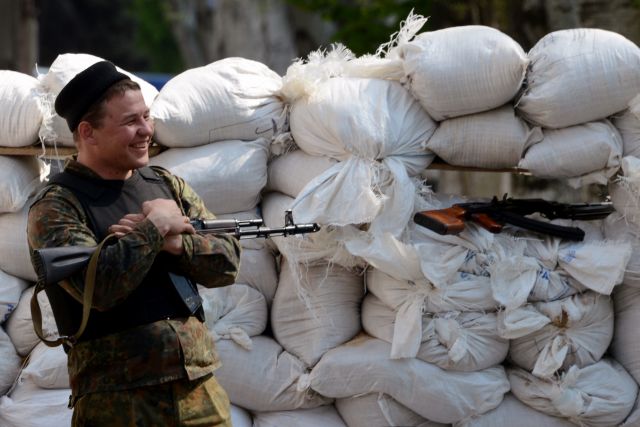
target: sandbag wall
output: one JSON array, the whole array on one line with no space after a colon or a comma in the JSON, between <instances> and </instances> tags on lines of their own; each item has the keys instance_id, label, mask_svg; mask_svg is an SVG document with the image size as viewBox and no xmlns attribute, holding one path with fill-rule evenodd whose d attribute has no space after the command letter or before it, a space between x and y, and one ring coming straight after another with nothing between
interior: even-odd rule
<instances>
[{"instance_id":1,"label":"sandbag wall","mask_svg":"<svg viewBox=\"0 0 640 427\"><path fill-rule=\"evenodd\" d=\"M202 290L208 323L224 365L216 373L233 404L234 426L499 426L582 425L594 426L637 425L640 414L635 410L638 393L638 252L640 231L640 163L637 158L640 75L640 48L617 34L595 29L566 30L546 35L528 54L505 34L484 26L459 27L417 34L424 19L414 16L377 55L357 58L343 45L294 63L283 77L254 61L233 57L182 73L147 100L156 123L156 142L169 148L151 160L185 178L219 217L262 218L270 228L284 225L284 209L292 209L296 223L320 222L322 231L305 236L243 241L241 272L234 287ZM607 182L617 212L600 221L553 221L583 228L585 241L573 242L509 227L495 235L471 223L458 236L441 236L411 222L415 211L447 207L463 197L432 192L419 176L437 156L454 165L493 168L520 166L543 178L563 178L575 186ZM5 237L0 247L3 331L0 388L0 425L69 425L67 359L61 350L44 348L32 331L28 303L35 276L29 262L25 233L27 197L46 173L46 161L11 157L6 161L31 164L16 197L3 188L0 197L20 199L0 215ZM62 54L48 75L30 79L25 102L36 102L29 134L21 116L0 124L3 136L25 131L24 146L38 137L47 144L68 139L51 110L51 98L76 72L100 58ZM18 90L5 78L0 81L0 99ZM44 316L44 330L53 337L56 327L49 313Z\"/></svg>"}]
</instances>

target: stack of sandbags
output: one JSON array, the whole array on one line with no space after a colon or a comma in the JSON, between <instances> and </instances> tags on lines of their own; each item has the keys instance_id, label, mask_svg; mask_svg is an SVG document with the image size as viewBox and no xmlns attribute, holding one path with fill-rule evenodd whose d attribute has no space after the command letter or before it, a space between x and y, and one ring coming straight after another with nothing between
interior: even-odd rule
<instances>
[{"instance_id":1,"label":"stack of sandbags","mask_svg":"<svg viewBox=\"0 0 640 427\"><path fill-rule=\"evenodd\" d=\"M105 59L93 55L81 53L74 54L69 53L58 55L45 74L38 76L41 87L41 102L43 106L43 120L39 132L40 141L48 145L74 147L73 136L68 127L66 120L56 114L54 106L55 99L65 85L76 75L90 66ZM118 67L118 71L124 73L141 86L142 93L146 104L150 106L158 93L157 89L151 84L129 72Z\"/></svg>"}]
</instances>

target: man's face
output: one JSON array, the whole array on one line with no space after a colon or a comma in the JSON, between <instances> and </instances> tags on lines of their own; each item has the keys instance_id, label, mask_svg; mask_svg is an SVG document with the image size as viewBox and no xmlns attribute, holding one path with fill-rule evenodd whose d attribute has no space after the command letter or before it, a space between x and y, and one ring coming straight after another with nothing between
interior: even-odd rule
<instances>
[{"instance_id":1,"label":"man's face","mask_svg":"<svg viewBox=\"0 0 640 427\"><path fill-rule=\"evenodd\" d=\"M96 149L92 151L92 166L102 177L114 179L123 179L128 178L133 170L146 165L149 160L148 149L154 129L149 110L144 101L141 91L137 90L127 90L122 96L116 95L105 103L105 115L101 122L101 126L93 129L92 134Z\"/></svg>"}]
</instances>

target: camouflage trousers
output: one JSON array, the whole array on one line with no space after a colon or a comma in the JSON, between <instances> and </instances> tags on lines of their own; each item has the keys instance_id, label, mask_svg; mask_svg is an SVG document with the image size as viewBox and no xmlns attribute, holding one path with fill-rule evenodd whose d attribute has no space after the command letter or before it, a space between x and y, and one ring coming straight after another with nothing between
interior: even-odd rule
<instances>
[{"instance_id":1,"label":"camouflage trousers","mask_svg":"<svg viewBox=\"0 0 640 427\"><path fill-rule=\"evenodd\" d=\"M226 393L212 374L194 381L180 380L157 385L121 391L90 393L79 398L75 403L72 423L72 427L179 427L201 427L208 426L231 427L230 403Z\"/></svg>"}]
</instances>

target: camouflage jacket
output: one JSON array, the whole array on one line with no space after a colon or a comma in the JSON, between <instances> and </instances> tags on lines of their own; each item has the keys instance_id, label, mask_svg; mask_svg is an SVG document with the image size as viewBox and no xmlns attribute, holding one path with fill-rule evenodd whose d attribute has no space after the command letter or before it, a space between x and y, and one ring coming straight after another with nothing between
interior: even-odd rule
<instances>
[{"instance_id":1,"label":"camouflage jacket","mask_svg":"<svg viewBox=\"0 0 640 427\"><path fill-rule=\"evenodd\" d=\"M220 363L211 338L205 325L194 317L182 319L163 320L76 344L68 351L68 367L73 397L77 397L90 392L120 390L161 383L184 377L195 379L212 372ZM115 244L106 246L101 252L98 264L92 308L106 310L124 300L142 280L162 247L163 239L154 225L147 219L136 225L134 231L120 238ZM45 188L30 208L27 228L29 249L74 245L94 246L99 243L88 225L88 219L79 201L69 189L55 184ZM239 266L240 244L233 236L183 235L184 253L179 260L180 267L202 286L211 287L230 285L234 282ZM211 219L216 217L205 207L203 202L184 180L160 168L154 168L168 183L176 200L187 216ZM58 284L78 301L82 302L84 271ZM97 177L96 173L72 159L66 166L72 171Z\"/></svg>"}]
</instances>

